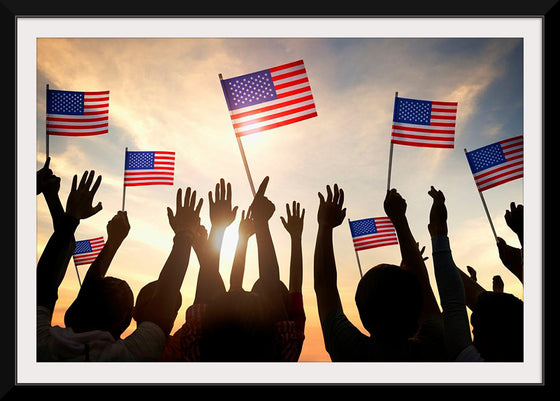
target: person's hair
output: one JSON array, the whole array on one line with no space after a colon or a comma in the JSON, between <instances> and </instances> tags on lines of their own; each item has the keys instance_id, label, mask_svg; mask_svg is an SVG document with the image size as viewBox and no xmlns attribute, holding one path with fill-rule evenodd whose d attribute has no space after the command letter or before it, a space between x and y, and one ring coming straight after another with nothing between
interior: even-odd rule
<instances>
[{"instance_id":1,"label":"person's hair","mask_svg":"<svg viewBox=\"0 0 560 401\"><path fill-rule=\"evenodd\" d=\"M259 294L243 291L228 292L215 298L211 303L207 304L206 310L202 318L202 334L200 342L200 360L206 362L259 362L272 361L274 353L274 335L273 324L268 317L266 303Z\"/></svg>"},{"instance_id":2,"label":"person's hair","mask_svg":"<svg viewBox=\"0 0 560 401\"><path fill-rule=\"evenodd\" d=\"M104 277L97 279L91 279L84 283L76 299L66 312L64 318L66 327L70 327L76 332L83 332L95 330L102 330L109 331L117 340L127 328L131 322L134 299L133 293L130 287L126 281L113 277Z\"/></svg>"},{"instance_id":3,"label":"person's hair","mask_svg":"<svg viewBox=\"0 0 560 401\"><path fill-rule=\"evenodd\" d=\"M146 308L152 300L158 285L158 280L149 283L142 287L137 296L135 305L134 305L132 317L138 324L145 320L144 315ZM180 308L182 303L182 296L179 290L176 294L176 300L175 309L176 313Z\"/></svg>"},{"instance_id":4,"label":"person's hair","mask_svg":"<svg viewBox=\"0 0 560 401\"><path fill-rule=\"evenodd\" d=\"M389 336L402 339L412 337L418 329L418 319L421 313L422 299L421 285L413 274L395 265L385 264L379 264L366 272L361 279L357 287L355 298L360 317L365 329L375 336Z\"/></svg>"},{"instance_id":5,"label":"person's hair","mask_svg":"<svg viewBox=\"0 0 560 401\"><path fill-rule=\"evenodd\" d=\"M473 343L481 355L486 361L495 362L523 362L523 301L511 294L486 291L479 295L471 315L471 322L473 329Z\"/></svg>"}]
</instances>

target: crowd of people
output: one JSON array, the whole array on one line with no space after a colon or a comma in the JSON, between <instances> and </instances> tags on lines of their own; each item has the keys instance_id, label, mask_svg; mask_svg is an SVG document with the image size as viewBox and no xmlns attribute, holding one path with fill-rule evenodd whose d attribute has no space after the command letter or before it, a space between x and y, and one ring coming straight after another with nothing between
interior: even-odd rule
<instances>
[{"instance_id":1,"label":"crowd of people","mask_svg":"<svg viewBox=\"0 0 560 401\"><path fill-rule=\"evenodd\" d=\"M174 234L170 252L156 281L148 282L135 297L126 280L107 275L111 262L130 231L127 211L118 211L107 225L107 241L94 262L89 266L77 296L64 315L64 327L51 323L60 287L76 244L74 234L81 221L98 213L103 206L94 200L102 179L93 170L74 177L65 206L59 198L60 180L51 169L49 157L45 164L37 173L37 195L43 196L52 217L53 231L37 263L37 362L60 361L270 362L298 362L305 338L305 314L302 295L303 256L302 239L305 211L296 200L286 206L286 217L280 218L291 239L290 273L288 286L280 279L279 266L268 223L277 208L265 195L269 178L263 180L246 210L242 210L238 230L238 239L228 287L219 273L220 251L225 231L235 220L239 208L232 206L232 186L222 178L208 195L210 230L202 225L200 215L204 201L193 188L177 189L175 209L167 207L168 222ZM345 315L337 286L337 271L332 233L345 220L344 191L336 185L326 185L326 194L318 192L317 234L314 252L313 281L325 349L333 362L468 362L523 362L523 301L505 291L500 275L494 277L491 290L484 289L477 281L475 269L467 265L467 275L453 261L447 226L447 210L443 192L431 186L427 193L432 199L428 228L432 243L432 262L438 297L431 286L425 258L408 224L406 200L394 189L388 190L383 205L396 230L401 256L401 265L381 263L368 269L356 287L355 300L361 322L368 334L364 334ZM510 246L500 237L497 241L498 255L504 266L523 283L523 206L511 203L503 218L518 238L521 248ZM193 249L200 264L193 303L187 309L181 327L172 333L182 303L181 288ZM242 287L248 241L254 234L258 253L258 278L249 292ZM129 335L122 336L134 319L137 328Z\"/></svg>"}]
</instances>

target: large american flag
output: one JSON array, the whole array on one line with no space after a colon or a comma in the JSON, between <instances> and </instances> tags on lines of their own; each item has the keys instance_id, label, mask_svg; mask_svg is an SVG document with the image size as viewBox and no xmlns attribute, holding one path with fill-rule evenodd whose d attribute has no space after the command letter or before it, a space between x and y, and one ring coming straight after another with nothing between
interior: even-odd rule
<instances>
[{"instance_id":1,"label":"large american flag","mask_svg":"<svg viewBox=\"0 0 560 401\"><path fill-rule=\"evenodd\" d=\"M104 246L104 241L103 237L97 237L91 239L76 241L76 245L75 250L73 254L73 258L75 266L86 264L91 264L97 257L101 251Z\"/></svg>"},{"instance_id":2,"label":"large american flag","mask_svg":"<svg viewBox=\"0 0 560 401\"><path fill-rule=\"evenodd\" d=\"M294 62L244 75L222 80L221 82L230 116L236 136L239 137L287 125L317 116L315 105L303 60L299 60Z\"/></svg>"},{"instance_id":3,"label":"large american flag","mask_svg":"<svg viewBox=\"0 0 560 401\"><path fill-rule=\"evenodd\" d=\"M87 136L104 134L108 132L109 91L89 92L83 92L52 90L48 89L47 94L46 127L46 131L48 135L72 136Z\"/></svg>"},{"instance_id":4,"label":"large american flag","mask_svg":"<svg viewBox=\"0 0 560 401\"><path fill-rule=\"evenodd\" d=\"M454 148L455 126L458 102L446 102L403 98L399 97L395 97L391 142L396 144L420 147L447 148Z\"/></svg>"},{"instance_id":5,"label":"large american flag","mask_svg":"<svg viewBox=\"0 0 560 401\"><path fill-rule=\"evenodd\" d=\"M351 233L353 240L354 247L356 251L372 248L391 245L398 244L397 234L391 220L387 217L376 217L357 220L349 221Z\"/></svg>"},{"instance_id":6,"label":"large american flag","mask_svg":"<svg viewBox=\"0 0 560 401\"><path fill-rule=\"evenodd\" d=\"M175 152L167 151L128 151L127 149L125 160L124 185L129 186L158 185L173 185L175 161Z\"/></svg>"},{"instance_id":7,"label":"large american flag","mask_svg":"<svg viewBox=\"0 0 560 401\"><path fill-rule=\"evenodd\" d=\"M465 153L479 192L486 190L510 181L523 177L523 136L516 136Z\"/></svg>"}]
</instances>

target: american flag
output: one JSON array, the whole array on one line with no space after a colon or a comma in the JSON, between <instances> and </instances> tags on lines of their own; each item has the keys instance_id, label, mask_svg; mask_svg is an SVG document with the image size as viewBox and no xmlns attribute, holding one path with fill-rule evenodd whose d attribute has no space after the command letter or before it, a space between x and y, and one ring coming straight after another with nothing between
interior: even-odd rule
<instances>
[{"instance_id":1,"label":"american flag","mask_svg":"<svg viewBox=\"0 0 560 401\"><path fill-rule=\"evenodd\" d=\"M391 221L388 217L376 217L374 218L368 218L359 220L349 221L351 233L353 240L354 247L356 251L372 248L391 245L398 244L398 241L395 229Z\"/></svg>"},{"instance_id":2,"label":"american flag","mask_svg":"<svg viewBox=\"0 0 560 401\"><path fill-rule=\"evenodd\" d=\"M454 143L455 126L458 102L448 102L421 100L396 97L395 99L391 142L396 144L420 147L447 148L454 148Z\"/></svg>"},{"instance_id":3,"label":"american flag","mask_svg":"<svg viewBox=\"0 0 560 401\"><path fill-rule=\"evenodd\" d=\"M89 92L61 91L62 90L47 90L46 131L48 135L73 136L88 136L104 134L108 132L109 91Z\"/></svg>"},{"instance_id":4,"label":"american flag","mask_svg":"<svg viewBox=\"0 0 560 401\"><path fill-rule=\"evenodd\" d=\"M510 138L465 153L479 192L486 190L510 181L523 177L523 135Z\"/></svg>"},{"instance_id":5,"label":"american flag","mask_svg":"<svg viewBox=\"0 0 560 401\"><path fill-rule=\"evenodd\" d=\"M91 264L97 257L101 251L104 246L104 241L103 237L99 237L91 239L76 241L76 245L75 250L73 254L74 263L76 266L86 264Z\"/></svg>"},{"instance_id":6,"label":"american flag","mask_svg":"<svg viewBox=\"0 0 560 401\"><path fill-rule=\"evenodd\" d=\"M173 185L175 160L175 152L165 151L128 151L127 149L125 160L124 185L129 186L158 185Z\"/></svg>"},{"instance_id":7,"label":"american flag","mask_svg":"<svg viewBox=\"0 0 560 401\"><path fill-rule=\"evenodd\" d=\"M317 116L315 105L303 60L299 60L294 62L232 78L221 80L222 87L236 136L239 137L287 125Z\"/></svg>"}]
</instances>

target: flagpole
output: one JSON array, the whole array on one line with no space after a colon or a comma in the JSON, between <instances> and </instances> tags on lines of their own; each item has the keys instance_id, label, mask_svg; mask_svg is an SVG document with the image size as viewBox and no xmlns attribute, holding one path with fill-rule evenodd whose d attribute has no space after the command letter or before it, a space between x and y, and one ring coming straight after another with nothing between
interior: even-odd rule
<instances>
[{"instance_id":1,"label":"flagpole","mask_svg":"<svg viewBox=\"0 0 560 401\"><path fill-rule=\"evenodd\" d=\"M360 275L361 279L363 277L361 265L358 253L354 246L354 249L358 265ZM350 226L351 221L352 220L348 219L349 225Z\"/></svg>"},{"instance_id":2,"label":"flagpole","mask_svg":"<svg viewBox=\"0 0 560 401\"><path fill-rule=\"evenodd\" d=\"M46 144L46 156L48 159L49 155L49 136L48 131L46 126L45 126ZM45 98L46 103L48 102L48 98L49 84L46 84L46 100ZM47 124L46 119L45 120L45 124Z\"/></svg>"},{"instance_id":3,"label":"flagpole","mask_svg":"<svg viewBox=\"0 0 560 401\"><path fill-rule=\"evenodd\" d=\"M497 235L488 210L485 200L481 191L478 191L486 214L491 227L491 229L495 238L496 242L497 240ZM466 148L464 148L465 156L467 156L467 152Z\"/></svg>"},{"instance_id":4,"label":"flagpole","mask_svg":"<svg viewBox=\"0 0 560 401\"><path fill-rule=\"evenodd\" d=\"M242 144L241 139L236 135L237 142L244 165L245 169L253 196L255 196L256 193L252 178L250 172L245 154ZM221 82L223 78L221 73L218 74L220 80Z\"/></svg>"},{"instance_id":5,"label":"flagpole","mask_svg":"<svg viewBox=\"0 0 560 401\"><path fill-rule=\"evenodd\" d=\"M126 173L123 172L123 194L122 207L122 211L126 210L125 209L125 196L126 190L125 179L124 174ZM128 149L128 147L126 147L125 150L125 162L124 171L126 171L126 157Z\"/></svg>"},{"instance_id":6,"label":"flagpole","mask_svg":"<svg viewBox=\"0 0 560 401\"><path fill-rule=\"evenodd\" d=\"M389 158L388 173L387 186L387 190L390 190L390 182L392 165L393 151L393 143L391 139L390 146ZM395 101L398 96L398 92L399 91L395 92Z\"/></svg>"},{"instance_id":7,"label":"flagpole","mask_svg":"<svg viewBox=\"0 0 560 401\"><path fill-rule=\"evenodd\" d=\"M75 268L77 275L78 281L81 288L82 285L78 269L76 263L74 263Z\"/></svg>"}]
</instances>

